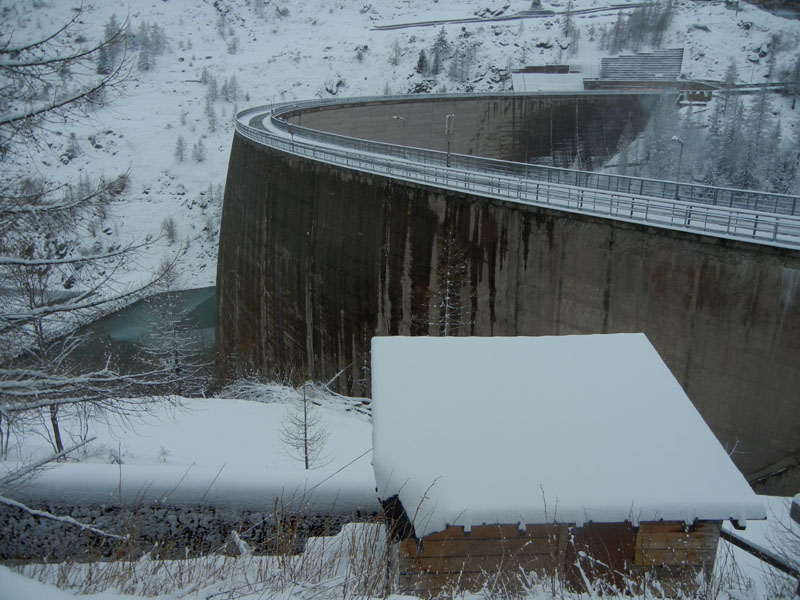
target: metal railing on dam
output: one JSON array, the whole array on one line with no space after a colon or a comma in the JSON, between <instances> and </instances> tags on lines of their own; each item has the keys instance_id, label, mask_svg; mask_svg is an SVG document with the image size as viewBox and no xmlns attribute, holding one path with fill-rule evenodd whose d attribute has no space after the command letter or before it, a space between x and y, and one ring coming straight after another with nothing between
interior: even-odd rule
<instances>
[{"instance_id":1,"label":"metal railing on dam","mask_svg":"<svg viewBox=\"0 0 800 600\"><path fill-rule=\"evenodd\" d=\"M723 238L790 248L800 248L800 197L760 192L605 174L513 162L404 146L329 133L286 122L285 117L303 109L356 104L504 96L513 94L426 95L416 96L389 96L285 102L248 109L236 114L236 130L248 139L289 153L348 168L456 191L466 191L482 196L665 228L705 234ZM598 95L598 92L578 92L569 95Z\"/></svg>"}]
</instances>

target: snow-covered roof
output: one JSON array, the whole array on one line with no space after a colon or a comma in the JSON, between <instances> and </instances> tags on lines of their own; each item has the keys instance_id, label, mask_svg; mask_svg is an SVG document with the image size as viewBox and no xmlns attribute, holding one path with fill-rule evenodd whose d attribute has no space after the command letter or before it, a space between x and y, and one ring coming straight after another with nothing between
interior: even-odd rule
<instances>
[{"instance_id":1,"label":"snow-covered roof","mask_svg":"<svg viewBox=\"0 0 800 600\"><path fill-rule=\"evenodd\" d=\"M643 333L552 337L493 337L485 338L377 337L372 339L373 465L380 498L398 495L420 538L450 525L562 522L566 523L675 520L763 519L766 515L762 505Z\"/></svg>"},{"instance_id":2,"label":"snow-covered roof","mask_svg":"<svg viewBox=\"0 0 800 600\"><path fill-rule=\"evenodd\" d=\"M562 91L584 91L583 79L584 75L580 73L520 73L512 73L512 89L516 92Z\"/></svg>"}]
</instances>

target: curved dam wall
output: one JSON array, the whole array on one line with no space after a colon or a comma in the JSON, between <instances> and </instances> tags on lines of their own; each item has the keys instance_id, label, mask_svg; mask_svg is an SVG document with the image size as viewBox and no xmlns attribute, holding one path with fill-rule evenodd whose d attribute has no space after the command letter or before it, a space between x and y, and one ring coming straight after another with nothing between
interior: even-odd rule
<instances>
[{"instance_id":1,"label":"curved dam wall","mask_svg":"<svg viewBox=\"0 0 800 600\"><path fill-rule=\"evenodd\" d=\"M660 96L655 94L607 94L575 95L541 94L533 96L493 96L444 99L436 98L329 106L294 112L285 119L290 123L317 130L370 140L442 151L448 151L444 120L448 114L454 115L450 152L520 162L532 162L560 167L579 166L589 170L601 166L605 160L617 152L620 138L627 124L633 134L642 129Z\"/></svg>"},{"instance_id":2,"label":"curved dam wall","mask_svg":"<svg viewBox=\"0 0 800 600\"><path fill-rule=\"evenodd\" d=\"M526 205L519 205L358 172L293 156L256 144L237 134L234 138L223 211L217 285L216 347L223 377L252 370L268 375L326 381L339 374L332 386L344 393L369 395L369 341L377 335L491 335L553 335L644 331L744 474L751 474L798 451L800 368L800 252L650 227Z\"/></svg>"}]
</instances>

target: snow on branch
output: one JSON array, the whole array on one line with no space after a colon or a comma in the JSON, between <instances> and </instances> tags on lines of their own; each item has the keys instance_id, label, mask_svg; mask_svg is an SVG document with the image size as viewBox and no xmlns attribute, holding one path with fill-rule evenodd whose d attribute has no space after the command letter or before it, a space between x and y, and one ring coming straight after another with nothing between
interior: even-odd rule
<instances>
[{"instance_id":1,"label":"snow on branch","mask_svg":"<svg viewBox=\"0 0 800 600\"><path fill-rule=\"evenodd\" d=\"M29 43L27 45L19 47L9 47L10 41L9 39L4 46L0 47L0 55L16 55L45 45L55 39L61 34L77 23L82 11L76 11L72 18L66 22L58 29L46 37Z\"/></svg>"},{"instance_id":2,"label":"snow on branch","mask_svg":"<svg viewBox=\"0 0 800 600\"><path fill-rule=\"evenodd\" d=\"M72 265L81 263L92 262L123 256L133 251L152 243L150 242L127 246L111 252L66 258L50 258L33 259L23 258L15 256L4 256L0 255L0 266L24 266L26 267L66 265Z\"/></svg>"},{"instance_id":3,"label":"snow on branch","mask_svg":"<svg viewBox=\"0 0 800 600\"><path fill-rule=\"evenodd\" d=\"M0 480L0 487L9 485L29 475L51 462L56 461L74 451L82 447L95 440L97 436L93 436L85 440L67 448L62 451L48 456L36 462L13 471L8 475Z\"/></svg>"},{"instance_id":4,"label":"snow on branch","mask_svg":"<svg viewBox=\"0 0 800 600\"><path fill-rule=\"evenodd\" d=\"M8 324L20 324L52 315L96 308L101 306L108 305L142 295L147 290L156 285L160 279L155 278L142 285L121 293L106 297L92 298L99 289L111 279L110 275L90 289L74 297L58 303L48 304L16 312L11 312L0 315L0 319Z\"/></svg>"},{"instance_id":5,"label":"snow on branch","mask_svg":"<svg viewBox=\"0 0 800 600\"><path fill-rule=\"evenodd\" d=\"M73 517L56 515L49 512L31 508L24 504L15 500L0 495L0 504L16 508L25 512L31 515L52 520L77 527L104 537L119 540L126 540L127 536L116 535L94 527L76 520Z\"/></svg>"}]
</instances>

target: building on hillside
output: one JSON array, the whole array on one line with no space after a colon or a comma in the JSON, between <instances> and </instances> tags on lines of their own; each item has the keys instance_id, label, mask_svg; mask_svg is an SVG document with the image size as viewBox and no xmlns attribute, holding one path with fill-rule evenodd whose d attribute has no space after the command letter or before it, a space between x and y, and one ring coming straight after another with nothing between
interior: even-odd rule
<instances>
[{"instance_id":1,"label":"building on hillside","mask_svg":"<svg viewBox=\"0 0 800 600\"><path fill-rule=\"evenodd\" d=\"M601 58L601 64L599 78L585 78L584 83L586 89L655 89L674 90L685 89L689 83L681 78L684 53L684 48L671 49Z\"/></svg>"},{"instance_id":2,"label":"building on hillside","mask_svg":"<svg viewBox=\"0 0 800 600\"><path fill-rule=\"evenodd\" d=\"M682 76L684 49L672 49L602 58L598 76L597 65L549 65L529 66L511 72L512 88L514 92L570 92L588 90L662 90L666 93L675 92L679 94L681 102L709 102L715 85L710 82L688 80Z\"/></svg>"},{"instance_id":3,"label":"building on hillside","mask_svg":"<svg viewBox=\"0 0 800 600\"><path fill-rule=\"evenodd\" d=\"M517 92L546 92L555 91L559 92L578 91L584 91L583 76L579 67L567 65L544 65L540 66L529 66L516 71L512 71L512 91Z\"/></svg>"},{"instance_id":4,"label":"building on hillside","mask_svg":"<svg viewBox=\"0 0 800 600\"><path fill-rule=\"evenodd\" d=\"M455 585L474 591L499 580L506 586L515 586L520 570L558 577L579 591L587 581L620 586L624 573L641 582L655 575L666 590L693 590L701 571L709 572L714 562L721 521L731 519L741 528L748 519L764 519L764 508L643 333L552 337L377 337L372 340L373 421L373 464L378 491L391 529L398 592L435 595Z\"/></svg>"}]
</instances>

